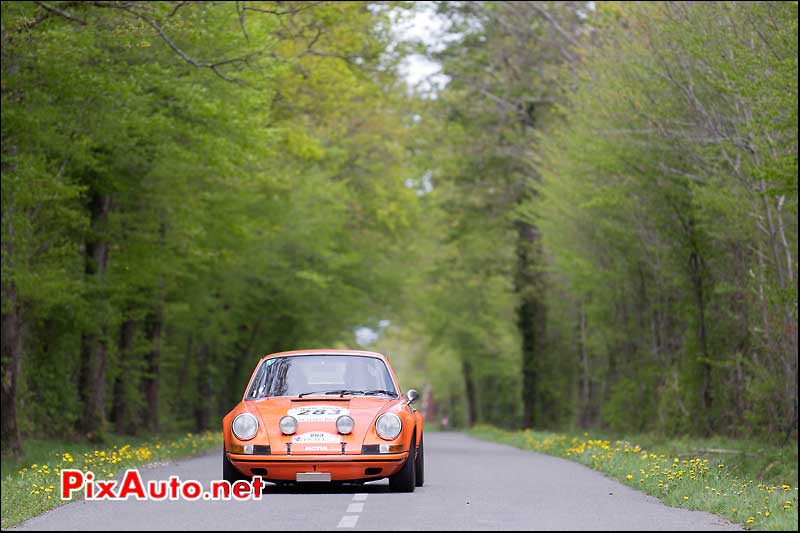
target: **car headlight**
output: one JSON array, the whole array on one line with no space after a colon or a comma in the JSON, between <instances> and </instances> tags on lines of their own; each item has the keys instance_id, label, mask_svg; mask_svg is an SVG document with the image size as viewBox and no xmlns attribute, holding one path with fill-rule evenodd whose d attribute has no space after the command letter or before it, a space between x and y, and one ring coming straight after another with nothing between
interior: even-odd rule
<instances>
[{"instance_id":1,"label":"car headlight","mask_svg":"<svg viewBox=\"0 0 800 533\"><path fill-rule=\"evenodd\" d=\"M337 430L342 434L347 434L351 433L354 427L354 419L347 415L342 415L337 418L336 423Z\"/></svg>"},{"instance_id":2,"label":"car headlight","mask_svg":"<svg viewBox=\"0 0 800 533\"><path fill-rule=\"evenodd\" d=\"M244 441L252 439L256 435L258 428L258 421L251 413L242 413L234 418L232 425L232 431L237 438Z\"/></svg>"},{"instance_id":3,"label":"car headlight","mask_svg":"<svg viewBox=\"0 0 800 533\"><path fill-rule=\"evenodd\" d=\"M398 437L402 429L402 423L399 417L392 413L387 413L378 417L376 421L376 431L380 437L386 440L393 440Z\"/></svg>"},{"instance_id":4,"label":"car headlight","mask_svg":"<svg viewBox=\"0 0 800 533\"><path fill-rule=\"evenodd\" d=\"M298 423L297 419L292 416L287 415L281 418L279 422L279 426L283 434L290 435L294 434L296 432Z\"/></svg>"}]
</instances>

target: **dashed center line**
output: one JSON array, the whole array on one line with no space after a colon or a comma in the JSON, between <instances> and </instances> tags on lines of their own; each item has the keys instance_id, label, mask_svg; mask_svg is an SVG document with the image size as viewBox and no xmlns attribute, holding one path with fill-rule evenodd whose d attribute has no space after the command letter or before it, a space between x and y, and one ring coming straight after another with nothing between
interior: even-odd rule
<instances>
[{"instance_id":1,"label":"dashed center line","mask_svg":"<svg viewBox=\"0 0 800 533\"><path fill-rule=\"evenodd\" d=\"M346 513L339 522L337 528L352 528L356 526L360 515L351 513L359 513L363 511L364 507L364 501L368 498L368 493L355 493L352 500L359 503L350 503L347 508Z\"/></svg>"},{"instance_id":2,"label":"dashed center line","mask_svg":"<svg viewBox=\"0 0 800 533\"><path fill-rule=\"evenodd\" d=\"M360 503L351 503L348 507L346 513L358 513L362 512L364 507L364 503Z\"/></svg>"},{"instance_id":3,"label":"dashed center line","mask_svg":"<svg viewBox=\"0 0 800 533\"><path fill-rule=\"evenodd\" d=\"M350 528L355 527L359 517L359 515L344 515L340 521L337 527L340 528Z\"/></svg>"}]
</instances>

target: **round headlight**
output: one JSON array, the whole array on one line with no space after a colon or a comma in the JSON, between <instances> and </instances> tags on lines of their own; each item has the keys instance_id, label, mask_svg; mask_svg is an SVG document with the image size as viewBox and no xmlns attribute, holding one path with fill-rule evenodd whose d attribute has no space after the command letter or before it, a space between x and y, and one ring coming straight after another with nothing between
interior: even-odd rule
<instances>
[{"instance_id":1,"label":"round headlight","mask_svg":"<svg viewBox=\"0 0 800 533\"><path fill-rule=\"evenodd\" d=\"M232 425L232 431L237 438L244 441L252 439L256 435L258 428L258 421L251 413L242 413L234 418Z\"/></svg>"},{"instance_id":2,"label":"round headlight","mask_svg":"<svg viewBox=\"0 0 800 533\"><path fill-rule=\"evenodd\" d=\"M378 417L376 421L376 431L380 437L386 440L393 440L397 438L401 432L402 426L400 418L396 415L392 413L387 413Z\"/></svg>"},{"instance_id":3,"label":"round headlight","mask_svg":"<svg viewBox=\"0 0 800 533\"><path fill-rule=\"evenodd\" d=\"M347 434L351 433L354 427L354 422L353 418L347 415L342 415L337 418L336 423L337 430L342 434Z\"/></svg>"},{"instance_id":4,"label":"round headlight","mask_svg":"<svg viewBox=\"0 0 800 533\"><path fill-rule=\"evenodd\" d=\"M287 415L281 418L279 422L279 426L283 434L290 435L294 434L296 432L298 423L296 418Z\"/></svg>"}]
</instances>

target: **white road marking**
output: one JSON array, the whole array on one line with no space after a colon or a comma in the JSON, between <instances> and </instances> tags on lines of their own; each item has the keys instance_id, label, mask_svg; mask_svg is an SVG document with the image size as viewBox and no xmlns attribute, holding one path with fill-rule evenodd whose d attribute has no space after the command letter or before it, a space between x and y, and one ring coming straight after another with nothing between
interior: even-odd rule
<instances>
[{"instance_id":1,"label":"white road marking","mask_svg":"<svg viewBox=\"0 0 800 533\"><path fill-rule=\"evenodd\" d=\"M346 513L358 513L362 512L364 507L364 503L350 503L346 511Z\"/></svg>"},{"instance_id":2,"label":"white road marking","mask_svg":"<svg viewBox=\"0 0 800 533\"><path fill-rule=\"evenodd\" d=\"M368 493L355 493L352 500L360 503L350 503L347 508L346 513L342 518L337 527L340 528L354 528L359 518L359 514L351 514L354 513L359 513L363 511L364 507L364 501L368 498Z\"/></svg>"},{"instance_id":3,"label":"white road marking","mask_svg":"<svg viewBox=\"0 0 800 533\"><path fill-rule=\"evenodd\" d=\"M342 518L337 527L340 528L350 528L355 527L359 517L359 515L346 515L342 517Z\"/></svg>"}]
</instances>

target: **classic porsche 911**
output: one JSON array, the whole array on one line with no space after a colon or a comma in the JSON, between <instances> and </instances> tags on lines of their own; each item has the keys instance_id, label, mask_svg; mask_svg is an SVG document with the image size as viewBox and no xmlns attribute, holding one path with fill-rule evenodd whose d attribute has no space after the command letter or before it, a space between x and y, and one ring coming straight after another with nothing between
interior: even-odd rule
<instances>
[{"instance_id":1,"label":"classic porsche 911","mask_svg":"<svg viewBox=\"0 0 800 533\"><path fill-rule=\"evenodd\" d=\"M419 397L413 388L403 397L387 358L379 353L350 350L312 350L274 353L263 357L256 366L242 399L224 418L223 478L231 482L258 476L264 480L276 483L325 482L344 482L361 483L389 477L390 491L411 492L424 483L423 416L410 405Z\"/></svg>"}]
</instances>

